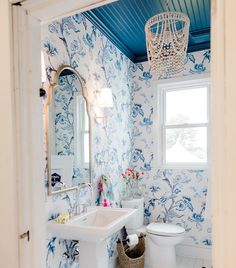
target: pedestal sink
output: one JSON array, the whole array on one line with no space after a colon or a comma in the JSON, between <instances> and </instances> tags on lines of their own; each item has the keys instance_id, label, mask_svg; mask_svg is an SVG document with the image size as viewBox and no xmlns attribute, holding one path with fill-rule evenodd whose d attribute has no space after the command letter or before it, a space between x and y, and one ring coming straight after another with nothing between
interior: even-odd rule
<instances>
[{"instance_id":1,"label":"pedestal sink","mask_svg":"<svg viewBox=\"0 0 236 268\"><path fill-rule=\"evenodd\" d=\"M47 224L48 230L51 234L57 237L65 239L74 240L79 240L80 258L80 268L108 268L108 257L107 250L106 239L121 229L136 213L136 209L122 208L113 208L93 207L89 207L88 212L78 216L74 217L65 224L60 224L52 221Z\"/></svg>"}]
</instances>

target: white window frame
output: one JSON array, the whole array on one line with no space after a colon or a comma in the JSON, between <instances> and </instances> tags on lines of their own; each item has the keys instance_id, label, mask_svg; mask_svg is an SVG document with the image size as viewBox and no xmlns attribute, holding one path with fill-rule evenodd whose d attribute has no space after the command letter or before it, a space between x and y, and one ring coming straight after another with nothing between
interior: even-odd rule
<instances>
[{"instance_id":1,"label":"white window frame","mask_svg":"<svg viewBox=\"0 0 236 268\"><path fill-rule=\"evenodd\" d=\"M185 78L185 81L181 81L183 79L169 79L168 82L162 82L158 84L155 96L154 97L155 101L154 114L154 128L153 135L154 147L155 147L154 151L156 158L157 168L182 169L205 169L209 167L210 161L210 128L211 130L210 123L210 80L209 76L203 75L199 75L199 78L191 77ZM179 163L175 162L171 163L166 163L166 159L165 152L166 154L165 145L165 129L180 127L184 128L189 127L202 127L207 127L207 163ZM200 87L207 86L207 122L208 123L175 125L166 127L165 122L166 115L165 114L166 110L166 106L165 97L167 91L173 91L186 89L187 90L192 88L193 89L197 87L202 88Z\"/></svg>"}]
</instances>

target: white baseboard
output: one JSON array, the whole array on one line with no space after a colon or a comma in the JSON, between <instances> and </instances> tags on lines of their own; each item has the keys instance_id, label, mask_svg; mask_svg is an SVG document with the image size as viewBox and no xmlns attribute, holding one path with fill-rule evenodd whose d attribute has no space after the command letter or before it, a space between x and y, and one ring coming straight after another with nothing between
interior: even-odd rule
<instances>
[{"instance_id":1,"label":"white baseboard","mask_svg":"<svg viewBox=\"0 0 236 268\"><path fill-rule=\"evenodd\" d=\"M176 252L177 256L180 256L192 258L198 258L206 260L211 260L212 258L212 252L211 247L206 247L196 246L181 244L176 246Z\"/></svg>"}]
</instances>

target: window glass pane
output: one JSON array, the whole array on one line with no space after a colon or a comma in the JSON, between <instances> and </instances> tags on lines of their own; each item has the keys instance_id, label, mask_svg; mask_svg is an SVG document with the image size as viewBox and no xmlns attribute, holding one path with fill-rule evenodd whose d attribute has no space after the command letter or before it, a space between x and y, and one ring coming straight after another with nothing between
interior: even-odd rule
<instances>
[{"instance_id":1,"label":"window glass pane","mask_svg":"<svg viewBox=\"0 0 236 268\"><path fill-rule=\"evenodd\" d=\"M88 164L89 162L89 152L90 154L89 149L89 133L85 133L84 136L84 163Z\"/></svg>"},{"instance_id":2,"label":"window glass pane","mask_svg":"<svg viewBox=\"0 0 236 268\"><path fill-rule=\"evenodd\" d=\"M207 127L196 127L194 128L182 128L166 129L166 163L207 163Z\"/></svg>"},{"instance_id":3,"label":"window glass pane","mask_svg":"<svg viewBox=\"0 0 236 268\"><path fill-rule=\"evenodd\" d=\"M171 125L189 123L207 123L207 87L203 87L201 88L197 88L181 90L171 91L166 91L166 124Z\"/></svg>"},{"instance_id":4,"label":"window glass pane","mask_svg":"<svg viewBox=\"0 0 236 268\"><path fill-rule=\"evenodd\" d=\"M82 95L78 95L77 98L77 127L79 130L80 132L83 128L83 124L84 118L83 120L84 114L83 115L84 110L83 112L84 107L83 109L84 104L84 100Z\"/></svg>"},{"instance_id":5,"label":"window glass pane","mask_svg":"<svg viewBox=\"0 0 236 268\"><path fill-rule=\"evenodd\" d=\"M85 114L84 119L84 130L87 131L89 130L89 121L87 112L86 101L84 101L84 116Z\"/></svg>"}]
</instances>

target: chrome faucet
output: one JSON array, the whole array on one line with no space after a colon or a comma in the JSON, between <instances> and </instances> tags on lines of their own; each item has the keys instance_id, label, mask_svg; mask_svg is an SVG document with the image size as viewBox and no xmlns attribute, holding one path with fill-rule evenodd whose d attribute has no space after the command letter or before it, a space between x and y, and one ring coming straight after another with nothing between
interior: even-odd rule
<instances>
[{"instance_id":1,"label":"chrome faucet","mask_svg":"<svg viewBox=\"0 0 236 268\"><path fill-rule=\"evenodd\" d=\"M66 184L64 182L58 181L60 182L56 182L54 185L53 188L54 191L58 191L62 190L66 188Z\"/></svg>"},{"instance_id":2,"label":"chrome faucet","mask_svg":"<svg viewBox=\"0 0 236 268\"><path fill-rule=\"evenodd\" d=\"M87 212L87 207L92 205L93 195L93 188L91 183L80 183L77 188L76 191L76 200L74 205L72 209L72 214L73 216L82 214ZM90 192L90 197L89 202L80 204L82 203L78 202L80 201L80 194L82 189L85 189L88 188ZM81 209L82 206L82 211Z\"/></svg>"}]
</instances>

